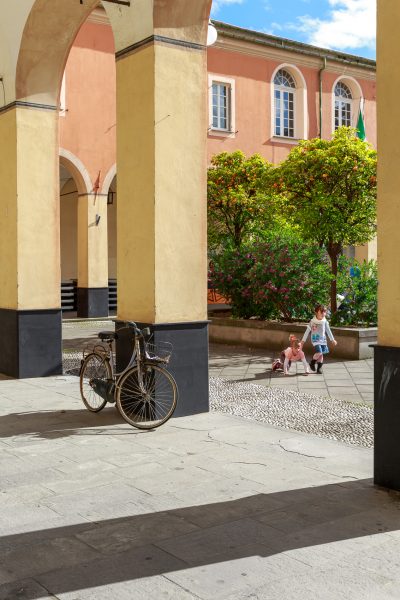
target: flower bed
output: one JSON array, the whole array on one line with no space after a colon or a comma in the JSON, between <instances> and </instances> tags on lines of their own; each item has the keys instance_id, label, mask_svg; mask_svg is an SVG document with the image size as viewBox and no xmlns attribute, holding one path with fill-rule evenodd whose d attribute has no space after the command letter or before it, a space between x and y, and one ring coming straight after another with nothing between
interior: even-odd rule
<instances>
[{"instance_id":1,"label":"flower bed","mask_svg":"<svg viewBox=\"0 0 400 600\"><path fill-rule=\"evenodd\" d=\"M306 323L284 323L255 320L248 320L214 317L210 321L209 338L211 342L260 347L270 350L280 351L288 346L288 339L290 334L295 334L302 338L306 328ZM338 343L337 347L329 346L332 357L354 360L359 360L373 357L373 349L369 346L377 342L377 327L361 328L332 327L333 334ZM305 351L308 355L312 350L309 338L305 346Z\"/></svg>"}]
</instances>

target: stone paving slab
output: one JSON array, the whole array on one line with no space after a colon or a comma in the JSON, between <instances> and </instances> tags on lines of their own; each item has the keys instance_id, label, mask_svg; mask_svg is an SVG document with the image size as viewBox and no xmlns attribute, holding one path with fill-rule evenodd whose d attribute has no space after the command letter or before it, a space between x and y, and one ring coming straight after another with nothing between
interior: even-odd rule
<instances>
[{"instance_id":1,"label":"stone paving slab","mask_svg":"<svg viewBox=\"0 0 400 600\"><path fill-rule=\"evenodd\" d=\"M324 364L322 376L312 372L308 377L304 376L304 370L302 364L292 364L290 376L285 376L280 372L272 372L271 368L273 360L279 355L267 350L211 343L210 348L210 376L222 378L233 381L243 381L267 387L278 387L300 391L316 389L316 394L373 406L373 359L357 361L342 361L329 356Z\"/></svg>"},{"instance_id":2,"label":"stone paving slab","mask_svg":"<svg viewBox=\"0 0 400 600\"><path fill-rule=\"evenodd\" d=\"M83 409L76 377L66 376L18 381L0 380L0 592L0 600L92 600L164 598L174 600L292 600L304 597L322 600L381 600L400 598L400 495L372 486L372 449L357 447L219 413L212 413L174 419L155 432L139 432L123 422L113 406L95 415ZM339 362L329 357L322 376L304 377L302 365L294 365L291 378L271 373L272 353L215 345L210 349L210 375L235 380L334 397L371 405L373 401L373 361ZM110 320L79 324L71 322L63 325L65 350L74 350L96 340L97 331L115 327Z\"/></svg>"},{"instance_id":3,"label":"stone paving slab","mask_svg":"<svg viewBox=\"0 0 400 600\"><path fill-rule=\"evenodd\" d=\"M372 451L219 413L212 413L173 419L156 432L138 432L122 421L113 407L94 415L86 411L78 398L76 378L65 376L20 382L0 381L0 555L0 600L36 599L91 600L164 598L174 600L280 600L306 598L355 600L397 598L400 584L400 495L372 486Z\"/></svg>"}]
</instances>

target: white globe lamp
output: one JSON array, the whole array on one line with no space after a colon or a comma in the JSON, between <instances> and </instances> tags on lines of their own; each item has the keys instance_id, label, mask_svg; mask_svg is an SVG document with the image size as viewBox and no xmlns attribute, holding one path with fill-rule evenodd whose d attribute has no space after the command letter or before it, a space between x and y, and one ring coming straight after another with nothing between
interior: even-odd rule
<instances>
[{"instance_id":1,"label":"white globe lamp","mask_svg":"<svg viewBox=\"0 0 400 600\"><path fill-rule=\"evenodd\" d=\"M218 34L216 29L212 23L209 19L207 38L207 46L210 46L214 44L217 40Z\"/></svg>"}]
</instances>

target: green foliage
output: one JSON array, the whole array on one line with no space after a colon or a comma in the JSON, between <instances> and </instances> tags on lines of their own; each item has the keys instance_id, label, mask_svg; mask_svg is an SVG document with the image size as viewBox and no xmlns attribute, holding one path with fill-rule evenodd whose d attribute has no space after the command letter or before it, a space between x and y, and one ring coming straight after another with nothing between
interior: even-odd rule
<instances>
[{"instance_id":1,"label":"green foliage","mask_svg":"<svg viewBox=\"0 0 400 600\"><path fill-rule=\"evenodd\" d=\"M364 244L374 237L376 228L376 152L366 143L357 138L353 129L342 127L336 130L332 140L316 139L302 141L292 149L287 158L276 171L277 178L275 182L283 200L282 209L287 215L288 219L299 226L303 237L315 241L327 247L329 243L336 243L342 246Z\"/></svg>"},{"instance_id":2,"label":"green foliage","mask_svg":"<svg viewBox=\"0 0 400 600\"><path fill-rule=\"evenodd\" d=\"M258 154L252 156L248 158L239 150L232 153L224 152L214 156L211 161L211 165L208 170L208 214L209 248L230 246L239 248L250 235L269 219L273 210L273 193L265 190L273 169L272 165Z\"/></svg>"},{"instance_id":3,"label":"green foliage","mask_svg":"<svg viewBox=\"0 0 400 600\"><path fill-rule=\"evenodd\" d=\"M251 279L249 274L255 263L255 255L253 254L251 244L247 246L239 248L232 248L228 247L221 253L213 255L209 265L209 280L212 286L228 300L232 308L232 316L239 318L248 318L259 315L259 309L254 300L254 296L251 286ZM262 315L266 314L263 310Z\"/></svg>"},{"instance_id":4,"label":"green foliage","mask_svg":"<svg viewBox=\"0 0 400 600\"><path fill-rule=\"evenodd\" d=\"M334 277L331 289L331 305L334 313L336 305L336 285L337 259L344 246L364 244L374 237L376 229L376 153L369 144L357 138L353 128L340 127L335 133L332 140L316 139L302 141L292 149L287 158L275 171L275 188L281 197L281 210L291 223L298 226L303 239L313 241L326 248L330 258Z\"/></svg>"},{"instance_id":5,"label":"green foliage","mask_svg":"<svg viewBox=\"0 0 400 600\"><path fill-rule=\"evenodd\" d=\"M330 273L326 258L326 253L315 244L306 244L294 234L278 235L270 234L269 239L255 241L239 249L228 249L221 255L215 257L210 274L210 278L214 286L226 297L230 299L233 316L243 318L257 317L261 319L277 319L286 321L303 320L308 319L312 313L316 302L326 303L329 292Z\"/></svg>"},{"instance_id":6,"label":"green foliage","mask_svg":"<svg viewBox=\"0 0 400 600\"><path fill-rule=\"evenodd\" d=\"M341 255L339 262L338 279L338 287L339 293L345 295L345 299L331 319L332 324L339 326L377 326L377 290L378 286L377 269L377 265L376 261L365 261L361 264L354 260L350 260Z\"/></svg>"}]
</instances>

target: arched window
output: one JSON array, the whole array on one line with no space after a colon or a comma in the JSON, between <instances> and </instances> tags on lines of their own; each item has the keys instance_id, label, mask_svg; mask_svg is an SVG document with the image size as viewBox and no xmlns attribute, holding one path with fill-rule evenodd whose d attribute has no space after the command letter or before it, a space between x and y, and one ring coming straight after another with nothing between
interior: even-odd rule
<instances>
[{"instance_id":1,"label":"arched window","mask_svg":"<svg viewBox=\"0 0 400 600\"><path fill-rule=\"evenodd\" d=\"M335 130L341 126L351 126L352 120L352 94L350 88L346 84L340 81L336 84L334 92L335 98Z\"/></svg>"},{"instance_id":2,"label":"arched window","mask_svg":"<svg viewBox=\"0 0 400 600\"><path fill-rule=\"evenodd\" d=\"M294 138L295 126L295 104L296 84L294 79L290 73L284 69L280 69L276 74L274 78L274 110L275 120L274 135L281 136L290 138Z\"/></svg>"}]
</instances>

